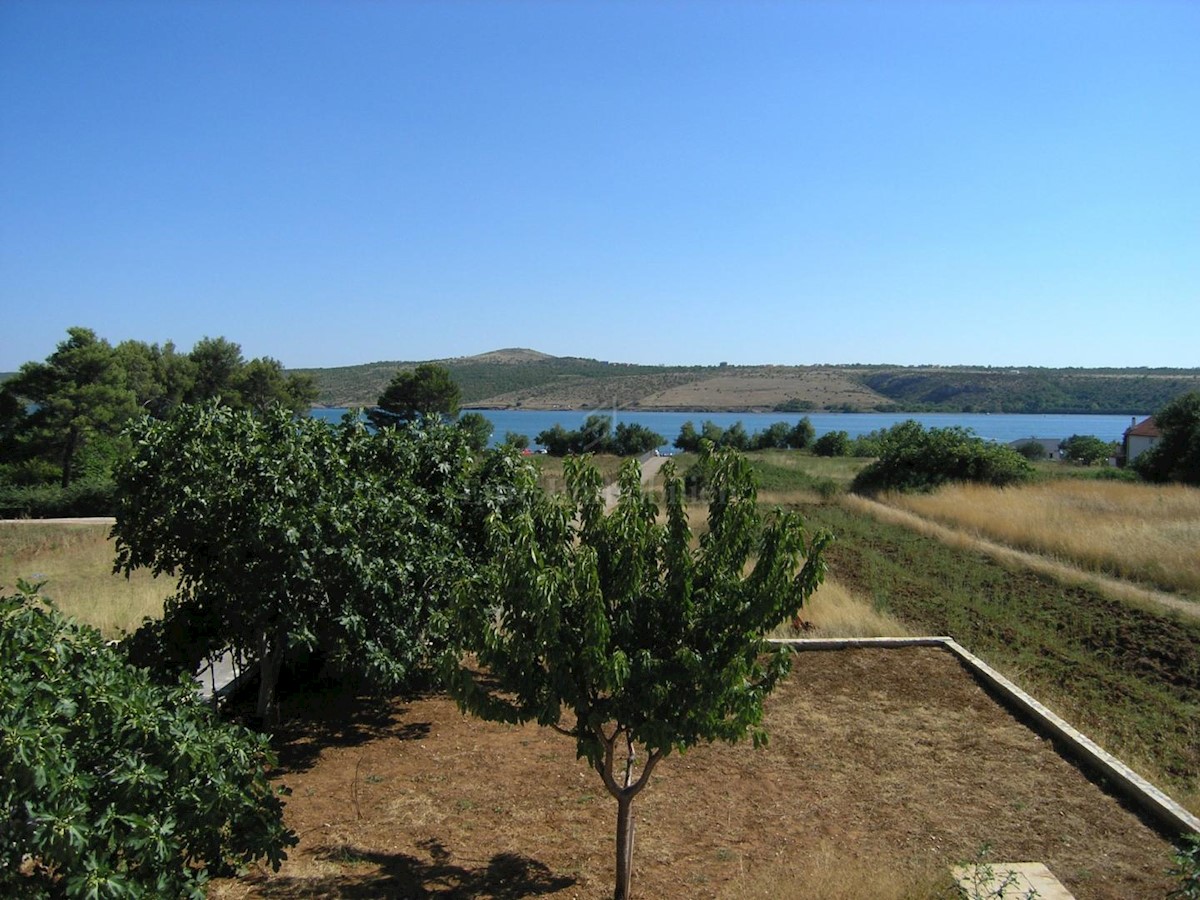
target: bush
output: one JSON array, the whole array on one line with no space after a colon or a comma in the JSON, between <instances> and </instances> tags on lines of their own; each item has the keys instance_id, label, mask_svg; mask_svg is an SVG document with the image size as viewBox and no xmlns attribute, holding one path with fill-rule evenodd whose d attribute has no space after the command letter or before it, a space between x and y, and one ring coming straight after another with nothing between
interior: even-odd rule
<instances>
[{"instance_id":1,"label":"bush","mask_svg":"<svg viewBox=\"0 0 1200 900\"><path fill-rule=\"evenodd\" d=\"M97 481L75 482L66 489L56 485L0 485L0 518L43 518L112 516L115 506L115 488L111 481Z\"/></svg>"},{"instance_id":2,"label":"bush","mask_svg":"<svg viewBox=\"0 0 1200 900\"><path fill-rule=\"evenodd\" d=\"M1172 855L1173 866L1167 873L1177 880L1176 887L1167 894L1168 900L1200 900L1200 833L1193 833L1185 836Z\"/></svg>"},{"instance_id":3,"label":"bush","mask_svg":"<svg viewBox=\"0 0 1200 900\"><path fill-rule=\"evenodd\" d=\"M987 442L965 429L958 427L924 429L919 423L910 420L891 427L881 441L881 451L877 460L860 471L853 481L851 491L868 494L886 490L930 490L949 482L974 482L1000 486L1016 483L1030 478L1034 471L1029 461L1009 447Z\"/></svg>"},{"instance_id":4,"label":"bush","mask_svg":"<svg viewBox=\"0 0 1200 900\"><path fill-rule=\"evenodd\" d=\"M19 596L0 597L0 809L0 893L6 896L130 897L204 897L203 885L212 874L229 874L254 860L265 859L276 869L296 837L282 825L282 801L265 774L276 763L265 738L238 726L220 723L196 695L195 685L184 679L169 687L158 685L105 644L98 631L66 618L39 600L33 587L21 583Z\"/></svg>"},{"instance_id":5,"label":"bush","mask_svg":"<svg viewBox=\"0 0 1200 900\"><path fill-rule=\"evenodd\" d=\"M812 450L815 455L826 457L844 456L849 455L851 443L848 433L844 431L832 431L821 435L812 445Z\"/></svg>"},{"instance_id":6,"label":"bush","mask_svg":"<svg viewBox=\"0 0 1200 900\"><path fill-rule=\"evenodd\" d=\"M1030 461L1040 461L1046 459L1048 454L1043 444L1035 440L1028 440L1016 446L1014 450L1024 458Z\"/></svg>"},{"instance_id":7,"label":"bush","mask_svg":"<svg viewBox=\"0 0 1200 900\"><path fill-rule=\"evenodd\" d=\"M1092 435L1073 435L1063 441L1059 446L1064 458L1068 460L1084 466L1105 462L1116 453L1117 447L1115 443L1105 441Z\"/></svg>"}]
</instances>

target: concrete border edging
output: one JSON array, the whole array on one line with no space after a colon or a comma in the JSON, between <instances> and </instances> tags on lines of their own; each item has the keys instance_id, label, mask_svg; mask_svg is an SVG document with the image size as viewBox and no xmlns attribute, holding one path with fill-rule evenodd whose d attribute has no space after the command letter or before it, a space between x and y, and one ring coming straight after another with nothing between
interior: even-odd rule
<instances>
[{"instance_id":1,"label":"concrete border edging","mask_svg":"<svg viewBox=\"0 0 1200 900\"><path fill-rule=\"evenodd\" d=\"M788 646L797 650L888 649L913 646L922 647L940 646L952 654L996 694L1004 704L1026 716L1044 733L1058 743L1075 762L1091 769L1108 780L1114 791L1128 800L1162 827L1177 835L1200 833L1200 820L1156 787L1066 722L1060 717L949 637L907 638L771 639L769 643Z\"/></svg>"}]
</instances>

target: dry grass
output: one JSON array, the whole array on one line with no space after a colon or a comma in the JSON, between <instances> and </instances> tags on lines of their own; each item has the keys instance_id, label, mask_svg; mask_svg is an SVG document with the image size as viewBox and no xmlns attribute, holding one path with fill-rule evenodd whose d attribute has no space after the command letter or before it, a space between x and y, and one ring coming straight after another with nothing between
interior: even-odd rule
<instances>
[{"instance_id":1,"label":"dry grass","mask_svg":"<svg viewBox=\"0 0 1200 900\"><path fill-rule=\"evenodd\" d=\"M1172 610L1189 618L1200 617L1200 604L1120 578L1084 569L1072 563L1039 553L1019 550L950 525L944 525L910 511L857 495L845 495L838 500L839 505L852 513L900 526L959 550L985 554L1003 565L1048 576L1064 584L1085 587L1144 611L1160 614L1165 610Z\"/></svg>"},{"instance_id":2,"label":"dry grass","mask_svg":"<svg viewBox=\"0 0 1200 900\"><path fill-rule=\"evenodd\" d=\"M549 493L559 493L565 491L565 481L564 472L565 458L536 453L532 458L538 468L540 486ZM606 454L591 456L591 463L598 469L605 485L616 481L622 464L627 459L613 455Z\"/></svg>"},{"instance_id":3,"label":"dry grass","mask_svg":"<svg viewBox=\"0 0 1200 900\"><path fill-rule=\"evenodd\" d=\"M755 751L749 743L705 745L665 759L635 804L634 896L650 898L869 898L931 900L957 897L946 876L949 866L971 861L986 842L994 860L1041 860L1079 900L1124 900L1165 895L1168 844L993 700L953 657L938 648L799 652L789 676L768 700L763 721L771 742ZM385 701L319 692L287 698L284 724L275 736L281 759L280 781L291 789L284 817L302 838L278 874L262 868L213 885L212 898L493 897L548 896L570 900L612 897L614 804L572 742L547 728L498 725L463 716L448 698L434 694Z\"/></svg>"},{"instance_id":4,"label":"dry grass","mask_svg":"<svg viewBox=\"0 0 1200 900\"><path fill-rule=\"evenodd\" d=\"M638 405L644 409L695 410L713 410L774 409L778 404L794 400L808 401L815 409L845 405L867 409L889 402L887 398L868 388L853 378L834 369L790 369L789 368L746 369L691 379L685 383L674 385L639 398Z\"/></svg>"},{"instance_id":5,"label":"dry grass","mask_svg":"<svg viewBox=\"0 0 1200 900\"><path fill-rule=\"evenodd\" d=\"M1055 557L1088 569L1200 598L1200 497L1200 490L1179 485L1159 486L1124 482L1061 480L1007 489L965 485L951 486L927 495L888 495L886 503L1012 547Z\"/></svg>"},{"instance_id":6,"label":"dry grass","mask_svg":"<svg viewBox=\"0 0 1200 900\"><path fill-rule=\"evenodd\" d=\"M896 619L840 584L827 580L813 595L799 616L811 629L797 629L792 622L783 623L772 632L771 637L788 638L798 636L855 638L864 637L896 637L911 636L912 632Z\"/></svg>"},{"instance_id":7,"label":"dry grass","mask_svg":"<svg viewBox=\"0 0 1200 900\"><path fill-rule=\"evenodd\" d=\"M945 867L926 862L893 862L886 866L873 859L848 857L845 848L824 844L812 853L765 871L755 871L734 882L717 896L724 900L801 900L806 897L830 900L950 900L961 896L954 886L949 872Z\"/></svg>"},{"instance_id":8,"label":"dry grass","mask_svg":"<svg viewBox=\"0 0 1200 900\"><path fill-rule=\"evenodd\" d=\"M167 579L155 579L143 571L128 579L112 573L115 549L108 537L109 526L105 524L36 524L23 522L0 524L0 587L7 593L14 588L18 579L45 583L42 593L64 613L99 628L106 638L118 638L123 631L134 631L145 616L161 616L164 600L173 590L173 584Z\"/></svg>"}]
</instances>

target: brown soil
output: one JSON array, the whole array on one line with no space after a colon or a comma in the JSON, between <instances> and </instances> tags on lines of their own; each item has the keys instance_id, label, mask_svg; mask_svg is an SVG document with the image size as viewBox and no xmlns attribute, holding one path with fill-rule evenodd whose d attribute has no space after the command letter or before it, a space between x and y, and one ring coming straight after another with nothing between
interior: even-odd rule
<instances>
[{"instance_id":1,"label":"brown soil","mask_svg":"<svg viewBox=\"0 0 1200 900\"><path fill-rule=\"evenodd\" d=\"M772 737L767 749L713 744L665 759L635 804L634 894L643 898L832 896L816 882L885 885L972 859L986 842L995 861L1043 861L1078 899L1162 897L1168 889L1169 844L991 699L949 653L935 648L801 653L789 678L770 699L765 724ZM213 885L213 897L522 897L600 898L611 896L615 808L595 773L575 757L573 742L547 728L501 726L465 717L442 695L387 702L325 694L291 699L285 711L291 725L278 736L284 783L292 789L285 816L301 840L280 873L259 872ZM881 896L882 888L865 888L842 896Z\"/></svg>"}]
</instances>

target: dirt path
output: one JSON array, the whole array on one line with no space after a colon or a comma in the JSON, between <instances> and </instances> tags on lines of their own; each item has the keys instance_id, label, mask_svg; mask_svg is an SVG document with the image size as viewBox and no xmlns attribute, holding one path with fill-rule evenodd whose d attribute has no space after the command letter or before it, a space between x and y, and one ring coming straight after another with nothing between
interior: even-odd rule
<instances>
[{"instance_id":1,"label":"dirt path","mask_svg":"<svg viewBox=\"0 0 1200 900\"><path fill-rule=\"evenodd\" d=\"M1159 611L1170 610L1190 619L1200 619L1200 603L1185 600L1171 594L1141 587L1034 553L1018 550L982 537L945 526L925 517L859 496L852 502L877 518L917 530L953 546L976 549L1000 561L1018 564L1036 572L1059 579L1091 586L1116 599Z\"/></svg>"}]
</instances>

